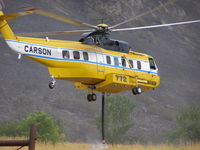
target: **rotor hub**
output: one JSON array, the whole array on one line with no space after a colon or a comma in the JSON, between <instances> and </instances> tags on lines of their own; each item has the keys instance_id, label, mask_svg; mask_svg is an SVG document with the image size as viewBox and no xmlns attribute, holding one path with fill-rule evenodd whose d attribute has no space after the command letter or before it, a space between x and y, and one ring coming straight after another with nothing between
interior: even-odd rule
<instances>
[{"instance_id":1,"label":"rotor hub","mask_svg":"<svg viewBox=\"0 0 200 150\"><path fill-rule=\"evenodd\" d=\"M109 30L109 29L107 24L99 24L97 25L98 29L99 30L108 32Z\"/></svg>"}]
</instances>

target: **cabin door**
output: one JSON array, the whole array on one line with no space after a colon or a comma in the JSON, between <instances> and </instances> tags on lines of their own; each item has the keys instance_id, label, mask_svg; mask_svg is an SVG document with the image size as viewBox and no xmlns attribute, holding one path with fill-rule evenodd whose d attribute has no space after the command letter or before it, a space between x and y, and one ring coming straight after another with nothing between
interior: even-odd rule
<instances>
[{"instance_id":1,"label":"cabin door","mask_svg":"<svg viewBox=\"0 0 200 150\"><path fill-rule=\"evenodd\" d=\"M104 62L104 58L102 54L100 53L96 53L97 65L97 73L100 74L104 74L105 70Z\"/></svg>"}]
</instances>

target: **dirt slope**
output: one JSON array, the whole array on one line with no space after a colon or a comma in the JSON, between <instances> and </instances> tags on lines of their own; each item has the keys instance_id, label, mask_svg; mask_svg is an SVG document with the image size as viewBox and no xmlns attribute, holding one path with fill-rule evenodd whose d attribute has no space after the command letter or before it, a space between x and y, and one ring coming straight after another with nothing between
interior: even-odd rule
<instances>
[{"instance_id":1,"label":"dirt slope","mask_svg":"<svg viewBox=\"0 0 200 150\"><path fill-rule=\"evenodd\" d=\"M174 127L174 123L175 115L178 114L181 108L187 105L194 104L200 104L200 68L200 24L191 24L174 27L118 33L112 33L112 38L128 41L136 51L147 53L155 57L158 66L160 70L161 80L161 85L154 91L146 92L139 96L132 96L130 91L122 94L130 96L137 105L133 115L135 126L130 130L129 134L135 134L142 142L159 142L164 141L164 134ZM3 39L0 39L0 47L1 51L0 60L0 83L0 122L19 119L30 112L41 111L45 111L59 119L63 119L65 131L71 141L83 141L88 142L100 139L100 135L95 126L95 118L100 112L101 104L100 100L94 103L87 103L84 91L77 91L73 89L73 84L69 82L58 81L55 90L48 89L48 84L50 79L46 68L25 58L18 60L17 55L8 48ZM138 15L166 1L162 0L125 0L121 1L113 0L70 0L66 1L62 0L27 0L4 0L6 6L4 9L5 13L20 11L16 9L22 6L31 5L49 11L64 15L93 24L99 23L98 19L104 18L105 22L110 25L118 23L124 20ZM183 0L185 1L178 0L175 4L163 9L144 16L121 27L131 27L190 20L196 19L200 19L200 4L199 0ZM16 33L29 32L43 32L63 30L80 29L70 25L37 15L31 15L19 18L10 22L11 27ZM75 36L60 36L50 38L58 38L69 40L79 40L79 35Z\"/></svg>"}]
</instances>

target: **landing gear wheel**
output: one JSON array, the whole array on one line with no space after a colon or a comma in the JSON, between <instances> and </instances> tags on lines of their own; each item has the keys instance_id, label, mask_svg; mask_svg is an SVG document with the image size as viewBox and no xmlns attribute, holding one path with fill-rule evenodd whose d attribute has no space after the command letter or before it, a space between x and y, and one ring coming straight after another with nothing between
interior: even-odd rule
<instances>
[{"instance_id":1,"label":"landing gear wheel","mask_svg":"<svg viewBox=\"0 0 200 150\"><path fill-rule=\"evenodd\" d=\"M88 94L87 97L88 101L91 102L92 100L92 94Z\"/></svg>"},{"instance_id":2,"label":"landing gear wheel","mask_svg":"<svg viewBox=\"0 0 200 150\"><path fill-rule=\"evenodd\" d=\"M49 84L49 88L52 89L55 87L56 80L55 79L52 75L51 78L52 79L50 83Z\"/></svg>"},{"instance_id":3,"label":"landing gear wheel","mask_svg":"<svg viewBox=\"0 0 200 150\"><path fill-rule=\"evenodd\" d=\"M141 94L142 92L141 88L139 86L137 90L138 94Z\"/></svg>"},{"instance_id":4,"label":"landing gear wheel","mask_svg":"<svg viewBox=\"0 0 200 150\"><path fill-rule=\"evenodd\" d=\"M137 87L133 87L132 90L133 95L137 95Z\"/></svg>"},{"instance_id":5,"label":"landing gear wheel","mask_svg":"<svg viewBox=\"0 0 200 150\"><path fill-rule=\"evenodd\" d=\"M49 83L49 88L52 89L55 87L55 84L52 82Z\"/></svg>"},{"instance_id":6,"label":"landing gear wheel","mask_svg":"<svg viewBox=\"0 0 200 150\"><path fill-rule=\"evenodd\" d=\"M92 93L91 96L92 94L92 101L96 101L97 97L96 94Z\"/></svg>"},{"instance_id":7,"label":"landing gear wheel","mask_svg":"<svg viewBox=\"0 0 200 150\"><path fill-rule=\"evenodd\" d=\"M88 93L87 98L89 102L94 101L96 101L97 97L96 94L92 93L93 94L89 94Z\"/></svg>"},{"instance_id":8,"label":"landing gear wheel","mask_svg":"<svg viewBox=\"0 0 200 150\"><path fill-rule=\"evenodd\" d=\"M141 94L142 91L140 87L133 87L132 91L133 95Z\"/></svg>"}]
</instances>

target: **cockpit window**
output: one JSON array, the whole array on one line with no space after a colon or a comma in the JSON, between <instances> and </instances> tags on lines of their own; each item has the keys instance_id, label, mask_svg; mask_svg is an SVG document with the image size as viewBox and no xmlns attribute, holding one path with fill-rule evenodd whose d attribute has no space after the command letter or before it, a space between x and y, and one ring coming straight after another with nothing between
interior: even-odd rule
<instances>
[{"instance_id":1,"label":"cockpit window","mask_svg":"<svg viewBox=\"0 0 200 150\"><path fill-rule=\"evenodd\" d=\"M154 61L153 58L149 58L149 61L150 69L155 70L156 70L156 66Z\"/></svg>"}]
</instances>

